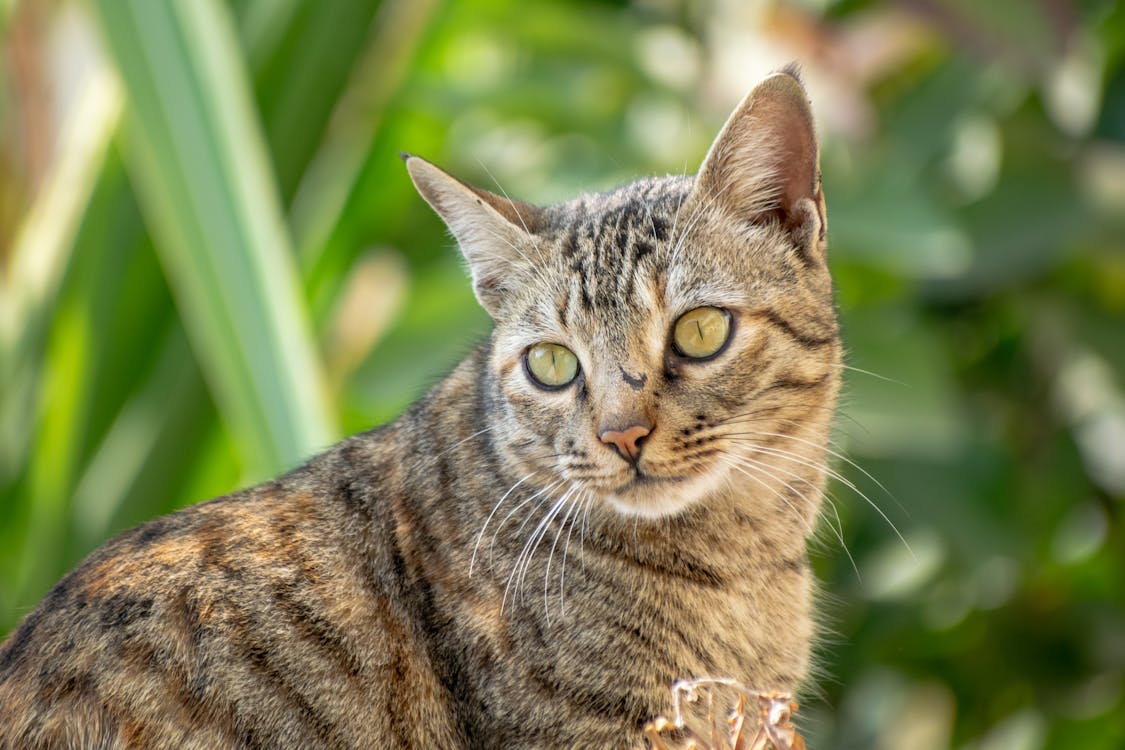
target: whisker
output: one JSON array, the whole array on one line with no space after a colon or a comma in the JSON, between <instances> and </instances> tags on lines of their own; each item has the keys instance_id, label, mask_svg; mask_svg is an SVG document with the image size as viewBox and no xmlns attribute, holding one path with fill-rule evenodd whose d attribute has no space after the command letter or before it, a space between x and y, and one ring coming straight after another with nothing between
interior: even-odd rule
<instances>
[{"instance_id":1,"label":"whisker","mask_svg":"<svg viewBox=\"0 0 1125 750\"><path fill-rule=\"evenodd\" d=\"M590 500L587 504L583 514L580 537L580 552L583 556L585 555L584 542L588 525L590 511L593 505L594 497L591 493Z\"/></svg>"},{"instance_id":2,"label":"whisker","mask_svg":"<svg viewBox=\"0 0 1125 750\"><path fill-rule=\"evenodd\" d=\"M783 467L757 461L747 456L725 452L739 461L747 461L767 476L783 484L791 491L799 495L802 494L788 482L767 471L766 466L786 474L807 485L812 489L816 490L811 483L799 474ZM838 528L833 527L829 524L841 546L852 563L853 567L856 567L857 578L859 578L859 571L843 537L842 521ZM839 514L831 500L825 492L824 498L839 520Z\"/></svg>"},{"instance_id":3,"label":"whisker","mask_svg":"<svg viewBox=\"0 0 1125 750\"><path fill-rule=\"evenodd\" d=\"M485 163L478 158L478 163L488 175L516 215L538 259L538 263L534 263L518 248L508 242L528 263L532 268L538 280L546 286L550 288L552 280L546 272L545 268L549 260L540 244L533 240L534 236L515 203Z\"/></svg>"},{"instance_id":4,"label":"whisker","mask_svg":"<svg viewBox=\"0 0 1125 750\"><path fill-rule=\"evenodd\" d=\"M509 591L514 581L517 595L522 589L527 569L534 553L551 522L566 503L570 495L577 489L572 484L546 513L532 532L517 559L509 576L501 606L503 612L507 600Z\"/></svg>"},{"instance_id":5,"label":"whisker","mask_svg":"<svg viewBox=\"0 0 1125 750\"><path fill-rule=\"evenodd\" d=\"M545 498L539 502L525 515L524 519L516 529L514 533L515 536L520 535L532 517L534 517L536 508L541 507L551 501ZM565 484L565 480L558 478L550 487L550 491L552 491L561 485ZM508 518L518 510L518 506L510 512ZM537 493L537 495L545 495L548 493Z\"/></svg>"},{"instance_id":6,"label":"whisker","mask_svg":"<svg viewBox=\"0 0 1125 750\"><path fill-rule=\"evenodd\" d=\"M483 524L477 537L471 557L468 575L471 578L474 569L477 553L484 534L488 525L499 508L509 495L519 486L525 481L540 472L536 470L529 473L520 479L515 483L506 491L495 505Z\"/></svg>"},{"instance_id":7,"label":"whisker","mask_svg":"<svg viewBox=\"0 0 1125 750\"><path fill-rule=\"evenodd\" d=\"M834 530L837 538L840 542L851 565L855 573L857 579L862 585L862 578L857 564L846 544L843 537L843 522L835 503L828 493L824 494L825 503L835 516L837 521L837 525ZM826 517L826 523L832 524Z\"/></svg>"},{"instance_id":8,"label":"whisker","mask_svg":"<svg viewBox=\"0 0 1125 750\"><path fill-rule=\"evenodd\" d=\"M683 242L697 223L706 215L706 213L720 196L735 183L733 179L726 183L723 187L712 195L704 205L698 206L689 219L678 241L674 244L672 254L673 258L677 258L681 246Z\"/></svg>"},{"instance_id":9,"label":"whisker","mask_svg":"<svg viewBox=\"0 0 1125 750\"><path fill-rule=\"evenodd\" d=\"M652 232L653 241L654 245L659 242L658 235L652 213L652 205L648 204L646 207L646 212Z\"/></svg>"},{"instance_id":10,"label":"whisker","mask_svg":"<svg viewBox=\"0 0 1125 750\"><path fill-rule=\"evenodd\" d=\"M534 535L534 529L532 534L528 539L514 561L508 576L501 605L501 613L505 610L509 592L512 588L513 582L516 582L516 591L520 590L518 581L520 574L523 559L533 541ZM547 504L550 500L545 500L539 503L537 507L542 507ZM534 507L525 520L525 524L535 512ZM521 525L520 530L524 527Z\"/></svg>"},{"instance_id":11,"label":"whisker","mask_svg":"<svg viewBox=\"0 0 1125 750\"><path fill-rule=\"evenodd\" d=\"M778 412L783 410L802 409L819 409L829 413L836 417L841 417L847 420L866 433L870 432L868 428L856 419L844 409L834 406L805 403L797 404L783 403L774 405L759 406L749 411L729 416L717 424L723 424L744 417ZM849 367L830 362L823 362L827 366ZM798 424L799 420L789 419L791 423ZM870 374L880 377L874 373Z\"/></svg>"},{"instance_id":12,"label":"whisker","mask_svg":"<svg viewBox=\"0 0 1125 750\"><path fill-rule=\"evenodd\" d=\"M823 464L814 464L797 454L781 449L761 445L749 440L743 440L734 434L726 436L733 441L747 445L757 452L772 455L823 471L829 476L843 484L854 492L872 507L882 518L894 532L913 558L915 554L904 536L885 512L865 493L853 482L838 472ZM864 470L859 469L881 487L883 486ZM773 435L770 433L745 433L749 435ZM820 446L825 450L836 455L836 453ZM799 440L793 436L777 435L783 437L792 437ZM846 458L851 465L856 465Z\"/></svg>"},{"instance_id":13,"label":"whisker","mask_svg":"<svg viewBox=\"0 0 1125 750\"><path fill-rule=\"evenodd\" d=\"M560 597L560 613L565 615L565 598L564 593L566 564L568 557L569 546L574 527L579 524L580 517L584 520L586 514L593 499L593 495L587 491L583 491L582 498L579 506L579 510L575 515L571 523L564 546L563 557L560 575L559 589Z\"/></svg>"},{"instance_id":14,"label":"whisker","mask_svg":"<svg viewBox=\"0 0 1125 750\"><path fill-rule=\"evenodd\" d=\"M691 221L685 228L680 239L674 246L672 252L672 257L677 258L683 242L697 223L711 210L714 203L731 187L735 184L735 180L732 178L711 196L703 206L696 210ZM761 195L756 202L761 202L763 208L777 203L779 188L773 188L767 191L756 191ZM771 185L777 181L771 178L771 174L762 174L761 181Z\"/></svg>"},{"instance_id":15,"label":"whisker","mask_svg":"<svg viewBox=\"0 0 1125 750\"><path fill-rule=\"evenodd\" d=\"M554 554L563 531L566 529L568 521L575 510L579 508L580 504L579 500L575 500L574 502L570 502L557 531L549 552L544 575L544 583L543 590L545 619L549 624L549 602L548 598L549 580L549 576ZM562 613L561 596L561 583L560 586L560 614ZM565 553L564 555L564 566L565 564Z\"/></svg>"},{"instance_id":16,"label":"whisker","mask_svg":"<svg viewBox=\"0 0 1125 750\"><path fill-rule=\"evenodd\" d=\"M804 495L791 485L765 469L765 465L743 456L727 451L722 451L723 455L730 458L724 460L727 465L746 474L742 468L748 464L747 468L755 468L764 475L778 482L803 499ZM769 490L792 510L799 515L803 512L788 498L776 488L767 484L759 477L755 477L764 488Z\"/></svg>"},{"instance_id":17,"label":"whisker","mask_svg":"<svg viewBox=\"0 0 1125 750\"><path fill-rule=\"evenodd\" d=\"M526 263L525 267L533 272L537 280L549 287L552 282L545 269L546 261L542 251L536 243L530 242L538 257L538 262L534 262L522 249L508 238L490 229L485 224L479 227L496 239L506 244L516 252ZM491 259L506 266L511 263L511 259L494 253L489 253L482 251L478 248L475 252L480 255Z\"/></svg>"},{"instance_id":18,"label":"whisker","mask_svg":"<svg viewBox=\"0 0 1125 750\"><path fill-rule=\"evenodd\" d=\"M808 418L801 415L790 417L777 414L785 410L792 410L795 405L786 404L782 405L761 407L726 417L710 426L716 428L743 423L776 421L797 426L808 424ZM811 410L819 409L830 414L835 414L837 410L833 407L811 404L802 404L800 408L807 408Z\"/></svg>"},{"instance_id":19,"label":"whisker","mask_svg":"<svg viewBox=\"0 0 1125 750\"><path fill-rule=\"evenodd\" d=\"M524 230L528 235L532 234L522 216L519 212L514 202L507 193L484 162L478 158L478 164L482 167L489 177L500 191L503 196L508 202L519 220Z\"/></svg>"},{"instance_id":20,"label":"whisker","mask_svg":"<svg viewBox=\"0 0 1125 750\"><path fill-rule=\"evenodd\" d=\"M738 419L732 418L716 423L712 429L716 430L721 427L766 422L776 422L789 425L795 427L800 427L806 425L808 421L785 417L765 416L767 417L757 417L745 419ZM837 449L842 451L843 449L839 441L830 437L826 437L827 444ZM846 417L851 420L862 429L867 430L857 421L848 415L840 413L840 415Z\"/></svg>"},{"instance_id":21,"label":"whisker","mask_svg":"<svg viewBox=\"0 0 1125 750\"><path fill-rule=\"evenodd\" d=\"M784 497L778 490L767 483L759 476L750 473L747 469L755 467L745 467L733 458L731 459L720 459L731 468L741 473L756 482L765 489L772 492L776 496L792 510L796 513L800 514L800 510L787 498Z\"/></svg>"},{"instance_id":22,"label":"whisker","mask_svg":"<svg viewBox=\"0 0 1125 750\"><path fill-rule=\"evenodd\" d=\"M890 491L878 480L860 465L842 453L831 449L809 440L788 434L764 432L760 432L756 435L771 437L787 438L813 447L822 449L830 455L845 462L860 472L879 487L902 511L907 512Z\"/></svg>"},{"instance_id":23,"label":"whisker","mask_svg":"<svg viewBox=\"0 0 1125 750\"><path fill-rule=\"evenodd\" d=\"M828 363L829 365L856 372L870 376L886 382L909 388L909 384L880 374L872 371L850 365L843 363Z\"/></svg>"},{"instance_id":24,"label":"whisker","mask_svg":"<svg viewBox=\"0 0 1125 750\"><path fill-rule=\"evenodd\" d=\"M693 191L693 187L689 187L683 191L678 202L676 211L674 217L673 225L669 234L671 246L675 247L676 243L676 230L682 206L686 199ZM685 161L683 176L686 178L687 166Z\"/></svg>"},{"instance_id":25,"label":"whisker","mask_svg":"<svg viewBox=\"0 0 1125 750\"><path fill-rule=\"evenodd\" d=\"M443 457L465 443L491 430L496 426L490 425L482 429L455 443L444 451L443 451L435 457Z\"/></svg>"},{"instance_id":26,"label":"whisker","mask_svg":"<svg viewBox=\"0 0 1125 750\"><path fill-rule=\"evenodd\" d=\"M515 506L503 519L497 528L495 529L490 542L489 553L490 560L494 558L493 550L498 532L504 527L509 519L521 508L543 495L552 491L557 487L563 484L566 481L562 479L557 479L543 487ZM532 515L529 512L528 516L516 531L517 536ZM538 504L542 505L542 501Z\"/></svg>"}]
</instances>

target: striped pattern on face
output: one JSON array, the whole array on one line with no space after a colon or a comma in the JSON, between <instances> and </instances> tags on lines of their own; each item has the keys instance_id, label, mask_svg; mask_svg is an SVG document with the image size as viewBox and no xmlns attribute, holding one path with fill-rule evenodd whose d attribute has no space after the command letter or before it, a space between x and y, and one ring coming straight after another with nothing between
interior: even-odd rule
<instances>
[{"instance_id":1,"label":"striped pattern on face","mask_svg":"<svg viewBox=\"0 0 1125 750\"><path fill-rule=\"evenodd\" d=\"M651 517L676 513L710 494L753 485L764 506L787 487L804 487L803 518L812 523L821 478L807 466L823 460L815 448L829 417L838 382L840 352L830 283L823 259L813 264L794 244L791 232L774 222L745 223L730 215L726 206L699 192L695 180L674 177L641 181L606 194L587 196L539 213L536 234L522 238L527 265L512 272L519 279L497 316L491 363L500 389L498 428L521 448L510 456L521 470L541 472L545 482L560 478L625 513ZM683 355L671 344L675 323L682 315L703 306L727 311L731 338L714 356L701 361ZM548 392L530 382L521 361L528 349L542 342L561 345L577 355L580 374L567 388ZM645 433L632 456L602 436L640 425ZM786 444L776 435L794 434Z\"/></svg>"}]
</instances>

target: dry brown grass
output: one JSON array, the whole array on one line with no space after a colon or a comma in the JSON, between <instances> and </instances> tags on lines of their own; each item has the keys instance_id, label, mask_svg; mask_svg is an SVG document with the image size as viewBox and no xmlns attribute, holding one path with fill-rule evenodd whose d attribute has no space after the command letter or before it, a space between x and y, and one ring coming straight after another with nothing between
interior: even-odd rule
<instances>
[{"instance_id":1,"label":"dry brown grass","mask_svg":"<svg viewBox=\"0 0 1125 750\"><path fill-rule=\"evenodd\" d=\"M649 747L653 750L805 750L806 746L792 722L792 717L798 707L791 694L753 690L730 678L700 678L677 681L672 687L672 719L661 716L646 725L645 732Z\"/></svg>"}]
</instances>

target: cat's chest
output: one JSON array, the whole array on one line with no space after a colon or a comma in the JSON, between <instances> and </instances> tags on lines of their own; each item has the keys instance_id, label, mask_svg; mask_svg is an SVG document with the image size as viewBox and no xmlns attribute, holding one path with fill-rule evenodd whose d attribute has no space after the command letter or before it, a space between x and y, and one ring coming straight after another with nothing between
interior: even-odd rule
<instances>
[{"instance_id":1,"label":"cat's chest","mask_svg":"<svg viewBox=\"0 0 1125 750\"><path fill-rule=\"evenodd\" d=\"M809 587L806 575L790 571L784 581L761 574L704 586L697 581L668 580L638 571L582 581L574 570L564 598L549 587L545 596L541 578L535 596L517 600L496 624L500 624L481 678L482 695L496 697L503 705L488 713L506 715L512 724L506 730L524 737L536 737L537 726L552 738L571 732L574 743L590 742L602 732L639 732L646 722L669 710L670 688L675 680L702 677L731 677L764 690L793 690L806 672L810 629L808 613ZM627 747L626 738L616 733L609 746Z\"/></svg>"},{"instance_id":2,"label":"cat's chest","mask_svg":"<svg viewBox=\"0 0 1125 750\"><path fill-rule=\"evenodd\" d=\"M507 632L501 659L510 661L525 679L551 687L568 686L593 693L632 692L664 700L673 680L705 676L727 676L768 689L793 689L806 671L811 628L809 617L810 581L806 569L779 568L712 583L683 580L640 571L616 571L595 580L579 580L580 572L572 572L573 582L564 593L539 586L536 597L517 603L504 619Z\"/></svg>"},{"instance_id":3,"label":"cat's chest","mask_svg":"<svg viewBox=\"0 0 1125 750\"><path fill-rule=\"evenodd\" d=\"M592 591L571 600L565 617L556 617L544 631L544 644L555 642L561 658L602 663L607 672L640 676L655 673L674 679L704 675L723 675L751 681L798 668L793 657L808 643L809 580L806 571L787 570L783 572L762 570L758 575L708 586L678 581L636 579L612 590Z\"/></svg>"}]
</instances>

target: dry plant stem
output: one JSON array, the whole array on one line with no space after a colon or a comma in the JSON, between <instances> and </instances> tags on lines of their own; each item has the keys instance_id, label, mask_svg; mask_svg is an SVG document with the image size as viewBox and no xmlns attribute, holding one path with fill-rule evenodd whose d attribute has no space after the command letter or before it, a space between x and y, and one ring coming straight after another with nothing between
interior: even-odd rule
<instances>
[{"instance_id":1,"label":"dry plant stem","mask_svg":"<svg viewBox=\"0 0 1125 750\"><path fill-rule=\"evenodd\" d=\"M672 687L672 720L659 716L645 727L645 736L652 750L805 750L806 746L792 722L792 715L798 710L791 694L753 690L730 678L700 678L677 681ZM727 688L738 694L736 706L727 719L725 728L715 719L715 688ZM696 703L702 697L706 700L707 718L706 738L684 718L684 703ZM667 736L676 733L680 738L672 742Z\"/></svg>"}]
</instances>

